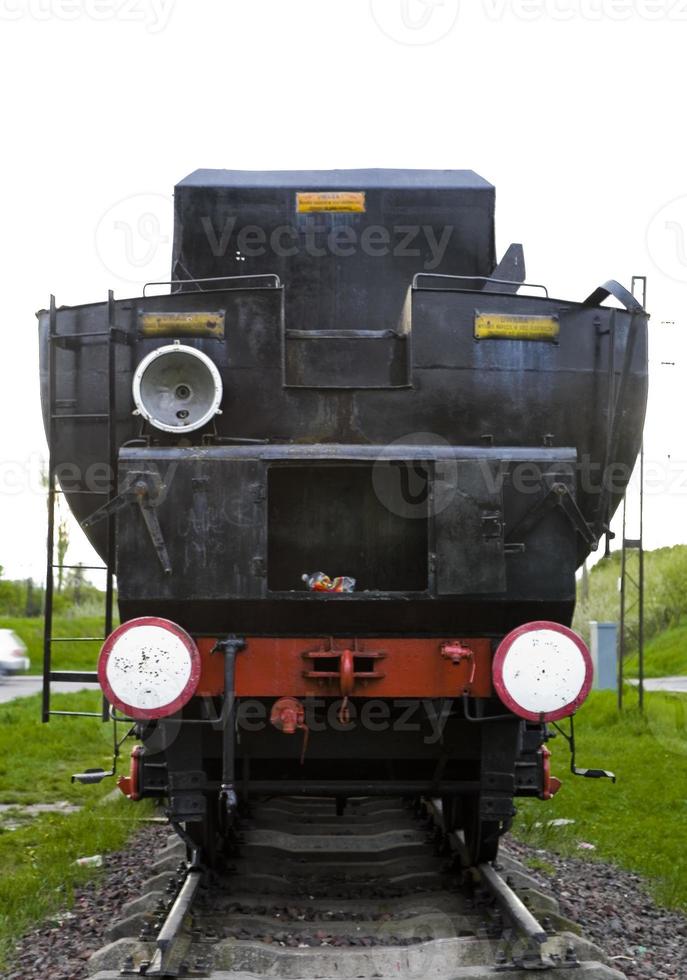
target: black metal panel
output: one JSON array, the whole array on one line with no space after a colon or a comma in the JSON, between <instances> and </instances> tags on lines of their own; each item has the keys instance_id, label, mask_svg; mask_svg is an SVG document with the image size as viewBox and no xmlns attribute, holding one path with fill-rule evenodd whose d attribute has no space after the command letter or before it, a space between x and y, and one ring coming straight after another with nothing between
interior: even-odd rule
<instances>
[{"instance_id":1,"label":"black metal panel","mask_svg":"<svg viewBox=\"0 0 687 980\"><path fill-rule=\"evenodd\" d=\"M123 621L145 615L157 615L177 622L190 632L202 635L218 635L232 631L255 636L328 635L345 637L360 636L501 636L523 623L546 618L570 626L574 609L574 595L564 599L542 598L534 595L534 586L528 599L514 600L509 595L413 599L374 595L370 597L341 595L331 598L322 593L314 596L303 593L287 599L283 596L247 601L221 599L184 601L119 596L120 610Z\"/></svg>"},{"instance_id":2,"label":"black metal panel","mask_svg":"<svg viewBox=\"0 0 687 980\"><path fill-rule=\"evenodd\" d=\"M503 545L503 507L498 464L482 460L440 460L435 463L435 499L438 505L435 520L436 558L436 588L438 594L465 595L485 593L503 593L506 588L506 572ZM445 506L441 506L442 499L447 501Z\"/></svg>"},{"instance_id":3,"label":"black metal panel","mask_svg":"<svg viewBox=\"0 0 687 980\"><path fill-rule=\"evenodd\" d=\"M285 384L289 386L324 388L382 388L405 387L410 383L407 336L391 331L344 332L340 331L303 331L287 330L285 344L286 357L285 370Z\"/></svg>"},{"instance_id":4,"label":"black metal panel","mask_svg":"<svg viewBox=\"0 0 687 980\"><path fill-rule=\"evenodd\" d=\"M551 505L550 489L554 484L566 486L574 500L576 496L576 464L570 460L552 458L547 462L532 459L515 468L510 468L504 475L504 508L507 557L507 594L513 602L527 601L532 595L532 584L536 582L536 594L541 602L564 601L574 605L576 591L575 578L578 551L581 541L570 519L558 504Z\"/></svg>"},{"instance_id":5,"label":"black metal panel","mask_svg":"<svg viewBox=\"0 0 687 980\"><path fill-rule=\"evenodd\" d=\"M127 486L142 473L157 473L165 489L154 509L171 564L171 574L164 571L138 506L133 501L120 511L118 521L117 577L120 599L194 600L209 601L234 595L248 600L264 594L265 519L264 464L258 460L245 459L236 461L200 451L183 460L181 451L164 461L140 457L132 449L120 460L120 486Z\"/></svg>"},{"instance_id":6,"label":"black metal panel","mask_svg":"<svg viewBox=\"0 0 687 980\"><path fill-rule=\"evenodd\" d=\"M401 319L408 286L415 272L426 271L488 276L494 267L494 186L470 171L423 171L381 170L262 172L198 170L175 187L175 222L173 279L250 274L279 274L286 286L286 321L288 329L396 330ZM364 212L327 210L301 214L297 210L297 193L353 192L364 195Z\"/></svg>"},{"instance_id":7,"label":"black metal panel","mask_svg":"<svg viewBox=\"0 0 687 980\"><path fill-rule=\"evenodd\" d=\"M570 518L547 496L552 485L566 485L575 498L574 452L554 449L514 450L435 446L273 446L130 448L121 451L120 488L142 477L164 488L154 509L172 570L167 574L135 500L121 508L118 519L118 584L122 614L127 618L144 609L164 616L174 602L174 617L193 631L222 630L281 633L361 631L428 634L464 630L490 633L531 610L544 619L545 605L565 619L573 605L577 531ZM356 577L356 591L348 596L308 592L300 577L315 570ZM410 472L418 478L418 488L406 480Z\"/></svg>"}]
</instances>

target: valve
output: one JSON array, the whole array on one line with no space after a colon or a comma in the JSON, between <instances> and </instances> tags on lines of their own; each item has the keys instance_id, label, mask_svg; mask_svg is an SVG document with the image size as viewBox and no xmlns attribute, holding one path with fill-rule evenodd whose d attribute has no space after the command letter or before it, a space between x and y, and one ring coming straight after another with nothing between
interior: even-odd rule
<instances>
[{"instance_id":1,"label":"valve","mask_svg":"<svg viewBox=\"0 0 687 980\"><path fill-rule=\"evenodd\" d=\"M305 708L299 700L291 697L282 697L273 704L270 716L270 722L278 730L288 735L294 734L299 730L303 732L303 740L300 763L303 764L308 743L309 729L305 721Z\"/></svg>"},{"instance_id":2,"label":"valve","mask_svg":"<svg viewBox=\"0 0 687 980\"><path fill-rule=\"evenodd\" d=\"M458 641L441 644L441 656L446 659L450 660L454 666L460 666L463 662L467 662L470 666L470 674L465 688L466 692L473 685L475 678L477 664L474 652L471 648L462 644Z\"/></svg>"},{"instance_id":3,"label":"valve","mask_svg":"<svg viewBox=\"0 0 687 980\"><path fill-rule=\"evenodd\" d=\"M542 766L543 776L541 798L544 800L550 800L560 789L562 784L560 780L551 774L551 768L550 761L551 753L547 746L543 746L539 749L542 760Z\"/></svg>"}]
</instances>

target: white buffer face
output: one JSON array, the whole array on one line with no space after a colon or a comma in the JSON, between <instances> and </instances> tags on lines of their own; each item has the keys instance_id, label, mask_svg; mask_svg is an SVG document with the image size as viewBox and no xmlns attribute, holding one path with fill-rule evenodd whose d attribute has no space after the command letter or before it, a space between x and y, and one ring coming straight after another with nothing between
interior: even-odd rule
<instances>
[{"instance_id":1,"label":"white buffer face","mask_svg":"<svg viewBox=\"0 0 687 980\"><path fill-rule=\"evenodd\" d=\"M507 692L515 703L525 711L535 714L558 712L577 701L583 690L587 677L587 663L577 643L570 637L558 631L544 628L522 633L516 637L506 652L502 667L502 681Z\"/></svg>"},{"instance_id":2,"label":"white buffer face","mask_svg":"<svg viewBox=\"0 0 687 980\"><path fill-rule=\"evenodd\" d=\"M113 692L122 703L136 710L149 711L162 708L175 702L181 697L190 680L193 665L190 653L182 638L169 630L157 625L141 625L122 633L112 645L106 667L106 678Z\"/></svg>"}]
</instances>

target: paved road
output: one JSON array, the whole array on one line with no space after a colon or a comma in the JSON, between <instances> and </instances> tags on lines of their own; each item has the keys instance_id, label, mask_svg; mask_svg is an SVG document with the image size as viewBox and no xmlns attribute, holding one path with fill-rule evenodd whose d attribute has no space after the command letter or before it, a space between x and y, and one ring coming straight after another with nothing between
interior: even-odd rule
<instances>
[{"instance_id":1,"label":"paved road","mask_svg":"<svg viewBox=\"0 0 687 980\"><path fill-rule=\"evenodd\" d=\"M645 679L644 684L645 690L650 691L661 691L679 693L687 693L687 676L668 676L670 677L654 678ZM636 686L639 684L638 679L629 679L629 683Z\"/></svg>"},{"instance_id":2,"label":"paved road","mask_svg":"<svg viewBox=\"0 0 687 980\"><path fill-rule=\"evenodd\" d=\"M38 693L42 690L42 677L38 676L4 677L0 678L0 703L6 703L17 698L29 696ZM98 684L88 684L76 685L59 682L54 682L51 690L58 693L73 693L78 690L89 689L98 689Z\"/></svg>"}]
</instances>

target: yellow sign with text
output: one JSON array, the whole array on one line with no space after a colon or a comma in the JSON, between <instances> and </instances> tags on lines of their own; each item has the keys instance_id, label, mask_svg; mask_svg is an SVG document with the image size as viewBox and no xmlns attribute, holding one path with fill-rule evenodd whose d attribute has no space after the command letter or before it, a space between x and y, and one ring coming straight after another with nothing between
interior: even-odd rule
<instances>
[{"instance_id":1,"label":"yellow sign with text","mask_svg":"<svg viewBox=\"0 0 687 980\"><path fill-rule=\"evenodd\" d=\"M534 341L557 341L559 336L559 322L557 317L551 316L501 314L501 313L488 314L476 312L474 320L474 339L500 339Z\"/></svg>"},{"instance_id":2,"label":"yellow sign with text","mask_svg":"<svg viewBox=\"0 0 687 980\"><path fill-rule=\"evenodd\" d=\"M139 312L138 319L139 330L143 337L212 337L223 340L225 331L225 310L214 312Z\"/></svg>"},{"instance_id":3,"label":"yellow sign with text","mask_svg":"<svg viewBox=\"0 0 687 980\"><path fill-rule=\"evenodd\" d=\"M321 212L343 212L364 213L366 209L365 192L357 192L343 191L331 192L297 192L296 197L296 209L298 213Z\"/></svg>"}]
</instances>

